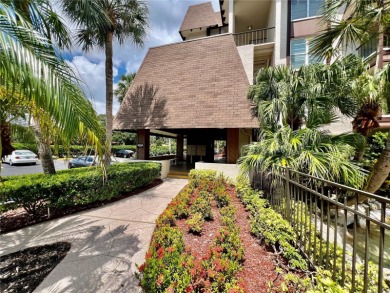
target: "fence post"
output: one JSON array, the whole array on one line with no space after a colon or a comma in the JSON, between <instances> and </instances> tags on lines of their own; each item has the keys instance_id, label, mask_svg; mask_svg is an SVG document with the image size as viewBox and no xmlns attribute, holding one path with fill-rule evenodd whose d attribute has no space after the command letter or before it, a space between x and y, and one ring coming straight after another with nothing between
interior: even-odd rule
<instances>
[{"instance_id":1,"label":"fence post","mask_svg":"<svg viewBox=\"0 0 390 293\"><path fill-rule=\"evenodd\" d=\"M290 201L291 197L290 190L290 170L287 166L286 171L286 179L285 184L286 202L286 217L288 221L291 221L291 208Z\"/></svg>"}]
</instances>

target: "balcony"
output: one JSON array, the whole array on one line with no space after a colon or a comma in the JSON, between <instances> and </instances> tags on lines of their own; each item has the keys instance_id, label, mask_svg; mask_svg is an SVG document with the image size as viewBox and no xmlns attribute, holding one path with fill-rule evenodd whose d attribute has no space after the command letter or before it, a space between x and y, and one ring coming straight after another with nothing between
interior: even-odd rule
<instances>
[{"instance_id":1,"label":"balcony","mask_svg":"<svg viewBox=\"0 0 390 293\"><path fill-rule=\"evenodd\" d=\"M377 49L377 38L375 37L373 38L372 38L366 43L357 48L358 54L358 55L364 59L374 56L375 53ZM390 37L389 35L385 35L384 38L384 48L389 48L390 46Z\"/></svg>"},{"instance_id":2,"label":"balcony","mask_svg":"<svg viewBox=\"0 0 390 293\"><path fill-rule=\"evenodd\" d=\"M252 45L250 44L257 45L269 43L273 43L274 41L275 33L275 29L276 28L272 27L271 28L267 28L247 31L233 34L236 45L239 46Z\"/></svg>"}]
</instances>

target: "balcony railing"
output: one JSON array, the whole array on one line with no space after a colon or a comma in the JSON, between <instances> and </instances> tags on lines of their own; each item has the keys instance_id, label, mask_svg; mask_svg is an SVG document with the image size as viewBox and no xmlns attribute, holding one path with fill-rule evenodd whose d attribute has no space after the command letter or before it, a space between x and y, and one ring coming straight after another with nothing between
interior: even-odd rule
<instances>
[{"instance_id":1,"label":"balcony railing","mask_svg":"<svg viewBox=\"0 0 390 293\"><path fill-rule=\"evenodd\" d=\"M247 31L233 34L237 46L251 45L249 44L257 45L267 43L274 42L275 29L276 28L272 27L271 28L267 28Z\"/></svg>"},{"instance_id":2,"label":"balcony railing","mask_svg":"<svg viewBox=\"0 0 390 293\"><path fill-rule=\"evenodd\" d=\"M377 49L377 38L375 37L373 38L372 38L366 43L357 48L360 57L364 58L364 59L369 57L375 53ZM390 47L390 37L389 35L385 35L384 38L384 47Z\"/></svg>"},{"instance_id":3,"label":"balcony railing","mask_svg":"<svg viewBox=\"0 0 390 293\"><path fill-rule=\"evenodd\" d=\"M344 286L349 279L351 292L388 292L384 281L389 278L390 268L390 226L388 221L390 214L390 199L355 189L289 169L282 169L280 174L258 175L260 186L269 197L271 207L282 214L284 218L290 222L296 234L296 245L306 257L313 267L321 267L330 271L334 280ZM363 199L365 197L365 204L359 204Z\"/></svg>"}]
</instances>

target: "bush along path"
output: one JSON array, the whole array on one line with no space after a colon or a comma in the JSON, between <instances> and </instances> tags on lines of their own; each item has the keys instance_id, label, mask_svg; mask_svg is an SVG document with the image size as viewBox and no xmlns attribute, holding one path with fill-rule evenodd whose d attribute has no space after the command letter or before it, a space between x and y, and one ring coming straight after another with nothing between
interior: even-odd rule
<instances>
[{"instance_id":1,"label":"bush along path","mask_svg":"<svg viewBox=\"0 0 390 293\"><path fill-rule=\"evenodd\" d=\"M267 200L262 198L262 192L254 190L250 187L248 179L242 177L237 180L236 187L237 194L244 204L246 208L250 213L250 219L251 231L260 241L273 250L278 257L274 258L277 264L276 271L282 278L280 284L269 284L269 292L306 292L311 293L328 292L345 293L352 292L352 263L346 263L346 273L347 277L343 286L338 283L337 280L341 280L342 252L341 248L337 246L336 273L336 282L332 278L332 273L318 266L315 271L309 271L308 264L294 244L294 240L297 239L296 235L289 222L283 219L281 215L273 210L269 205ZM305 243L307 252L310 248L312 256L315 252L318 259L326 254L326 248L324 244L321 249L319 234L315 235L311 234L312 241ZM372 263L368 263L368 277L369 283L367 288L367 292L378 292L377 282L378 278L377 271ZM356 272L356 276L354 293L364 292L363 276L364 274L363 265L357 265ZM310 222L304 217L293 217L295 221ZM383 284L385 292L389 292L387 284ZM329 250L333 251L335 248L331 245ZM310 215L306 206L307 218ZM295 205L303 205L305 204L296 202ZM311 231L316 230L313 224ZM316 249L314 249L314 243L316 243ZM314 237L317 237L316 241L314 241ZM301 208L296 210L305 210ZM307 246L311 243L311 247Z\"/></svg>"},{"instance_id":2,"label":"bush along path","mask_svg":"<svg viewBox=\"0 0 390 293\"><path fill-rule=\"evenodd\" d=\"M266 292L271 287L280 286L282 277L278 276L274 263L275 255L264 246L260 246L258 239L251 235L251 227L248 220L249 214L235 194L235 187L227 183L225 179L212 171L194 171L190 173L189 183L169 205L156 221L157 225L146 258L146 262L139 267L139 276L144 292Z\"/></svg>"},{"instance_id":3,"label":"bush along path","mask_svg":"<svg viewBox=\"0 0 390 293\"><path fill-rule=\"evenodd\" d=\"M47 220L78 212L82 210L93 208L128 196L154 183L160 178L161 164L149 162L138 162L136 163L122 163L108 166L104 175L101 168L94 167L63 170L54 175L35 174L2 178L0 186L0 201L12 201L12 204L0 205L0 233L4 233Z\"/></svg>"}]
</instances>

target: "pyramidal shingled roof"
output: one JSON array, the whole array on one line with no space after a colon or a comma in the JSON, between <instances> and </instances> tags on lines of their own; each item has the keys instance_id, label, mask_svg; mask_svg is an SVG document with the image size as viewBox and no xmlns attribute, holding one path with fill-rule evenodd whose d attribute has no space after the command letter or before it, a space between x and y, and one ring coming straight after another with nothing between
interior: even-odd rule
<instances>
[{"instance_id":1,"label":"pyramidal shingled roof","mask_svg":"<svg viewBox=\"0 0 390 293\"><path fill-rule=\"evenodd\" d=\"M114 120L114 129L119 130L152 129L205 128L253 128L258 127L258 122L250 115L250 105L247 98L249 83L233 37L229 35L221 35L205 38L153 48L149 50Z\"/></svg>"},{"instance_id":2,"label":"pyramidal shingled roof","mask_svg":"<svg viewBox=\"0 0 390 293\"><path fill-rule=\"evenodd\" d=\"M202 3L197 5L193 5L188 8L187 12L180 28L180 32L192 29L203 28L217 26L222 26L222 20L220 12L214 12L211 1L210 2Z\"/></svg>"}]
</instances>

